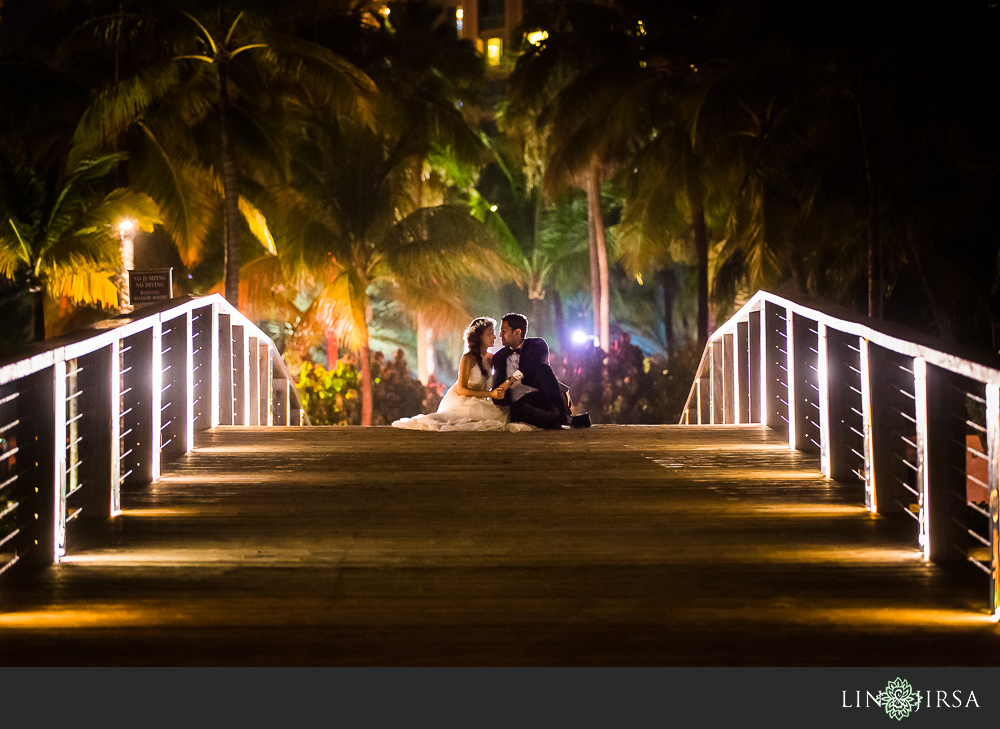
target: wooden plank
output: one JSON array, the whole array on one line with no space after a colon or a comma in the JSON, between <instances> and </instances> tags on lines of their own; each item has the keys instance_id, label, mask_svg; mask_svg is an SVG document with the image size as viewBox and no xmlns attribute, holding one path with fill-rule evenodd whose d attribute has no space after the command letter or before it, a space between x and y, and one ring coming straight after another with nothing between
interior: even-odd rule
<instances>
[{"instance_id":1,"label":"wooden plank","mask_svg":"<svg viewBox=\"0 0 1000 729\"><path fill-rule=\"evenodd\" d=\"M125 519L88 533L80 550L43 578L4 587L3 645L5 665L530 665L772 666L996 665L1000 636L985 609L984 577L946 572L922 561L893 519L873 519L863 511L861 485L832 486L818 471L818 458L783 448L783 438L763 427L596 426L583 431L487 434L410 432L387 428L226 428L199 434L198 447L153 488L125 492ZM482 481L484 452L496 470L517 470L519 478ZM546 468L524 468L543 452Z\"/></svg>"}]
</instances>

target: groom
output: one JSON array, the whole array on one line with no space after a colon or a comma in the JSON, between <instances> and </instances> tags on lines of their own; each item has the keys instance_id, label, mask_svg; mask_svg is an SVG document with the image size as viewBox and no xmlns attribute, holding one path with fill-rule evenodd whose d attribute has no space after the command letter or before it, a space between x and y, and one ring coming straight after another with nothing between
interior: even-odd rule
<instances>
[{"instance_id":1,"label":"groom","mask_svg":"<svg viewBox=\"0 0 1000 729\"><path fill-rule=\"evenodd\" d=\"M548 363L548 348L544 338L526 338L527 320L522 314L509 313L502 318L500 332L503 347L494 354L492 361L495 372L494 385L498 385L519 369L523 378L508 388L501 399L495 401L500 405L510 406L510 421L527 423L545 429L558 429L571 424L570 412L563 386L556 378Z\"/></svg>"}]
</instances>

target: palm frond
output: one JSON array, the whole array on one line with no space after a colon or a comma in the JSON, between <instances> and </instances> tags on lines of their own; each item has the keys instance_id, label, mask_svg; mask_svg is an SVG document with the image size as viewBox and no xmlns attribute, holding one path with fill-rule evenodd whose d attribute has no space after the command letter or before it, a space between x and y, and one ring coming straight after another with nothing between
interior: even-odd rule
<instances>
[{"instance_id":1,"label":"palm frond","mask_svg":"<svg viewBox=\"0 0 1000 729\"><path fill-rule=\"evenodd\" d=\"M392 228L380 242L388 268L397 280L405 281L407 285L421 287L434 285L438 281L459 281L471 278L493 286L506 282L521 282L522 272L516 262L508 260L500 253L496 234L461 207L445 205L433 208L422 208L409 215Z\"/></svg>"},{"instance_id":2,"label":"palm frond","mask_svg":"<svg viewBox=\"0 0 1000 729\"><path fill-rule=\"evenodd\" d=\"M369 76L344 58L321 46L301 39L283 35L268 35L266 48L261 55L261 62L266 64L280 80L298 85L309 94L314 104L330 108L340 115L370 128L374 128L374 101L376 93L376 86Z\"/></svg>"},{"instance_id":3,"label":"palm frond","mask_svg":"<svg viewBox=\"0 0 1000 729\"><path fill-rule=\"evenodd\" d=\"M185 265L192 266L202 259L209 229L218 207L219 193L219 182L211 169L186 156L172 154L165 148L149 126L141 124L142 136L135 167L137 185L152 197L160 208L163 225L174 241Z\"/></svg>"},{"instance_id":4,"label":"palm frond","mask_svg":"<svg viewBox=\"0 0 1000 729\"><path fill-rule=\"evenodd\" d=\"M42 272L48 284L48 293L53 297L65 297L76 303L83 304L96 304L110 309L118 305L117 289L112 281L113 270L81 255L71 256L70 264L44 267Z\"/></svg>"},{"instance_id":5,"label":"palm frond","mask_svg":"<svg viewBox=\"0 0 1000 729\"><path fill-rule=\"evenodd\" d=\"M267 221L262 213L251 203L246 198L241 195L238 201L239 209L243 216L252 234L272 256L276 256L277 252L274 240L269 229Z\"/></svg>"},{"instance_id":6,"label":"palm frond","mask_svg":"<svg viewBox=\"0 0 1000 729\"><path fill-rule=\"evenodd\" d=\"M252 260L240 268L240 287L239 298L242 312L248 317L258 321L271 319L288 322L294 326L302 316L302 312L294 305L293 300L297 292L290 288L288 278L277 256L269 255Z\"/></svg>"},{"instance_id":7,"label":"palm frond","mask_svg":"<svg viewBox=\"0 0 1000 729\"><path fill-rule=\"evenodd\" d=\"M73 147L67 164L72 167L81 159L113 144L120 136L137 122L143 119L153 104L174 89L179 79L179 70L173 62L151 67L100 92L81 117L73 136Z\"/></svg>"},{"instance_id":8,"label":"palm frond","mask_svg":"<svg viewBox=\"0 0 1000 729\"><path fill-rule=\"evenodd\" d=\"M368 344L368 318L371 305L365 283L356 273L348 269L344 269L329 283L324 287L305 313L293 341L308 336L316 337L319 332L332 332L351 349L357 351Z\"/></svg>"}]
</instances>

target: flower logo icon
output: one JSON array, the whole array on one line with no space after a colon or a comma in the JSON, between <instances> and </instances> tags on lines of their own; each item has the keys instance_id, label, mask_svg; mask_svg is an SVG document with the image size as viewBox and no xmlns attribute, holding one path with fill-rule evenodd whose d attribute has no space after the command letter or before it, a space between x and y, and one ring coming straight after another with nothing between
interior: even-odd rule
<instances>
[{"instance_id":1,"label":"flower logo icon","mask_svg":"<svg viewBox=\"0 0 1000 729\"><path fill-rule=\"evenodd\" d=\"M907 681L897 677L894 681L890 681L884 690L880 693L878 698L886 713L893 719L900 720L919 708L921 696L915 692Z\"/></svg>"}]
</instances>

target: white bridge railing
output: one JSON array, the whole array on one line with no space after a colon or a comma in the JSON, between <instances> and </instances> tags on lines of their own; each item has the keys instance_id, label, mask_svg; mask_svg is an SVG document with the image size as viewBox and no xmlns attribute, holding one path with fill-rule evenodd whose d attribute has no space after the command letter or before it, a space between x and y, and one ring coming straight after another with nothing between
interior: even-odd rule
<instances>
[{"instance_id":1,"label":"white bridge railing","mask_svg":"<svg viewBox=\"0 0 1000 729\"><path fill-rule=\"evenodd\" d=\"M19 563L40 566L55 563L67 552L67 525L78 517L105 518L119 514L121 488L156 481L165 465L194 448L194 432L222 425L308 425L289 374L272 340L218 294L202 298L187 297L144 308L127 317L112 318L83 331L37 345L20 358L0 364L0 574Z\"/></svg>"},{"instance_id":2,"label":"white bridge railing","mask_svg":"<svg viewBox=\"0 0 1000 729\"><path fill-rule=\"evenodd\" d=\"M1000 359L987 353L965 351L893 324L878 322L820 303L793 299L760 291L712 335L707 345L681 418L681 424L763 424L787 433L789 447L819 453L822 473L830 479L864 481L866 506L872 513L904 513L914 518L916 543L927 559L939 564L969 561L989 576L989 609L1000 614L1000 532L1000 497Z\"/></svg>"}]
</instances>

